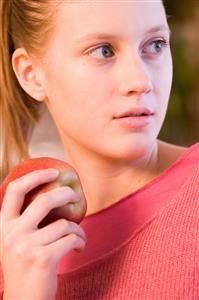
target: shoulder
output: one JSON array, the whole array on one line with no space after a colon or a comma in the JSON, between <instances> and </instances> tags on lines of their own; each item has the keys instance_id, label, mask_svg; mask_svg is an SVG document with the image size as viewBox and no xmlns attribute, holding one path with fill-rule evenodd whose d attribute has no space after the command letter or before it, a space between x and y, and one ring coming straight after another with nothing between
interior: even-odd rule
<instances>
[{"instance_id":1,"label":"shoulder","mask_svg":"<svg viewBox=\"0 0 199 300\"><path fill-rule=\"evenodd\" d=\"M158 140L159 151L160 151L166 156L173 158L174 160L176 159L185 152L188 148L186 147L181 146L169 143L164 141Z\"/></svg>"},{"instance_id":2,"label":"shoulder","mask_svg":"<svg viewBox=\"0 0 199 300\"><path fill-rule=\"evenodd\" d=\"M194 163L198 163L196 162L199 161L199 143L197 143L189 147L185 147L169 143L159 140L158 141L158 150L159 162L162 169L166 169L180 159L183 161L183 157L185 159L189 157Z\"/></svg>"}]
</instances>

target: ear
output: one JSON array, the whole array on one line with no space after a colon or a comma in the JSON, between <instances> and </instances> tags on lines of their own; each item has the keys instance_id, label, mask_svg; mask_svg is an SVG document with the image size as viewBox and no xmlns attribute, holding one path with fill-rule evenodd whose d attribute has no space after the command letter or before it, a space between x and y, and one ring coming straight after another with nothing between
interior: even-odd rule
<instances>
[{"instance_id":1,"label":"ear","mask_svg":"<svg viewBox=\"0 0 199 300\"><path fill-rule=\"evenodd\" d=\"M15 74L21 86L25 91L29 95L36 100L41 101L42 101L46 98L46 94L44 88L42 84L42 78L41 73L33 64L30 58L30 57L24 48L17 48L14 52L12 56L12 66Z\"/></svg>"}]
</instances>

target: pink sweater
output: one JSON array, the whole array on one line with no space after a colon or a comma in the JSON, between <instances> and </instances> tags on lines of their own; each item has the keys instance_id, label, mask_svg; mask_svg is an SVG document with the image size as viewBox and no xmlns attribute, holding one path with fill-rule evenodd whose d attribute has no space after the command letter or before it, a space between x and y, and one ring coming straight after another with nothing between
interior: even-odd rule
<instances>
[{"instance_id":1,"label":"pink sweater","mask_svg":"<svg viewBox=\"0 0 199 300\"><path fill-rule=\"evenodd\" d=\"M186 150L179 159L155 179L137 191L122 199L108 208L85 218L81 224L86 232L88 241L85 249L81 254L73 251L66 255L60 262L58 269L58 279L57 300L108 300L118 299L127 300L172 300L176 299L183 300L199 300L199 142Z\"/></svg>"}]
</instances>

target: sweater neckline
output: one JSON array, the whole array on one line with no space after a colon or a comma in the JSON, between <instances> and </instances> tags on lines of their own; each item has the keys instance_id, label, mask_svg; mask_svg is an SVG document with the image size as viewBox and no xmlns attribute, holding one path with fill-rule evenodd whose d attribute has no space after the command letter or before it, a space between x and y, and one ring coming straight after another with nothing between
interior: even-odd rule
<instances>
[{"instance_id":1,"label":"sweater neckline","mask_svg":"<svg viewBox=\"0 0 199 300\"><path fill-rule=\"evenodd\" d=\"M162 180L174 169L185 159L186 159L188 155L198 147L199 147L199 143L195 143L185 150L175 161L160 174L141 187L139 188L135 191L123 197L114 203L102 209L101 210L86 216L85 217L84 219L87 220L97 217L99 217L97 216L104 213L104 212L112 209L118 205L122 202L129 198L131 198L141 193L150 188L158 182Z\"/></svg>"},{"instance_id":2,"label":"sweater neckline","mask_svg":"<svg viewBox=\"0 0 199 300\"><path fill-rule=\"evenodd\" d=\"M80 225L85 231L87 238L87 244L84 250L80 254L73 251L64 256L59 265L58 272L59 274L68 273L81 269L83 266L87 266L96 261L123 247L127 242L133 239L157 220L158 215L162 212L166 215L168 205L172 204L174 200L188 178L190 178L199 155L197 154L199 143L198 143L186 149L178 159L160 175L138 190L124 197L112 205L94 214L88 216L84 218Z\"/></svg>"}]
</instances>

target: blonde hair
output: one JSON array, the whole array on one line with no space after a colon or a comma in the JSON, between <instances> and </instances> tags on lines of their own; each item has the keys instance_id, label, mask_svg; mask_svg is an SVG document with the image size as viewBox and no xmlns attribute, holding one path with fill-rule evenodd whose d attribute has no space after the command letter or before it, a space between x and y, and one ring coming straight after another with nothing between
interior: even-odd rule
<instances>
[{"instance_id":1,"label":"blonde hair","mask_svg":"<svg viewBox=\"0 0 199 300\"><path fill-rule=\"evenodd\" d=\"M16 77L12 67L12 55L15 49L21 47L25 48L28 53L32 55L41 53L41 49L43 50L54 28L55 23L53 19L55 12L55 7L62 1L40 0L0 0L0 42L1 80L0 116L1 158L0 179L2 181L16 164L30 157L28 149L28 142L31 136L34 126L40 118L43 106L44 105L35 100L22 89Z\"/></svg>"}]
</instances>

